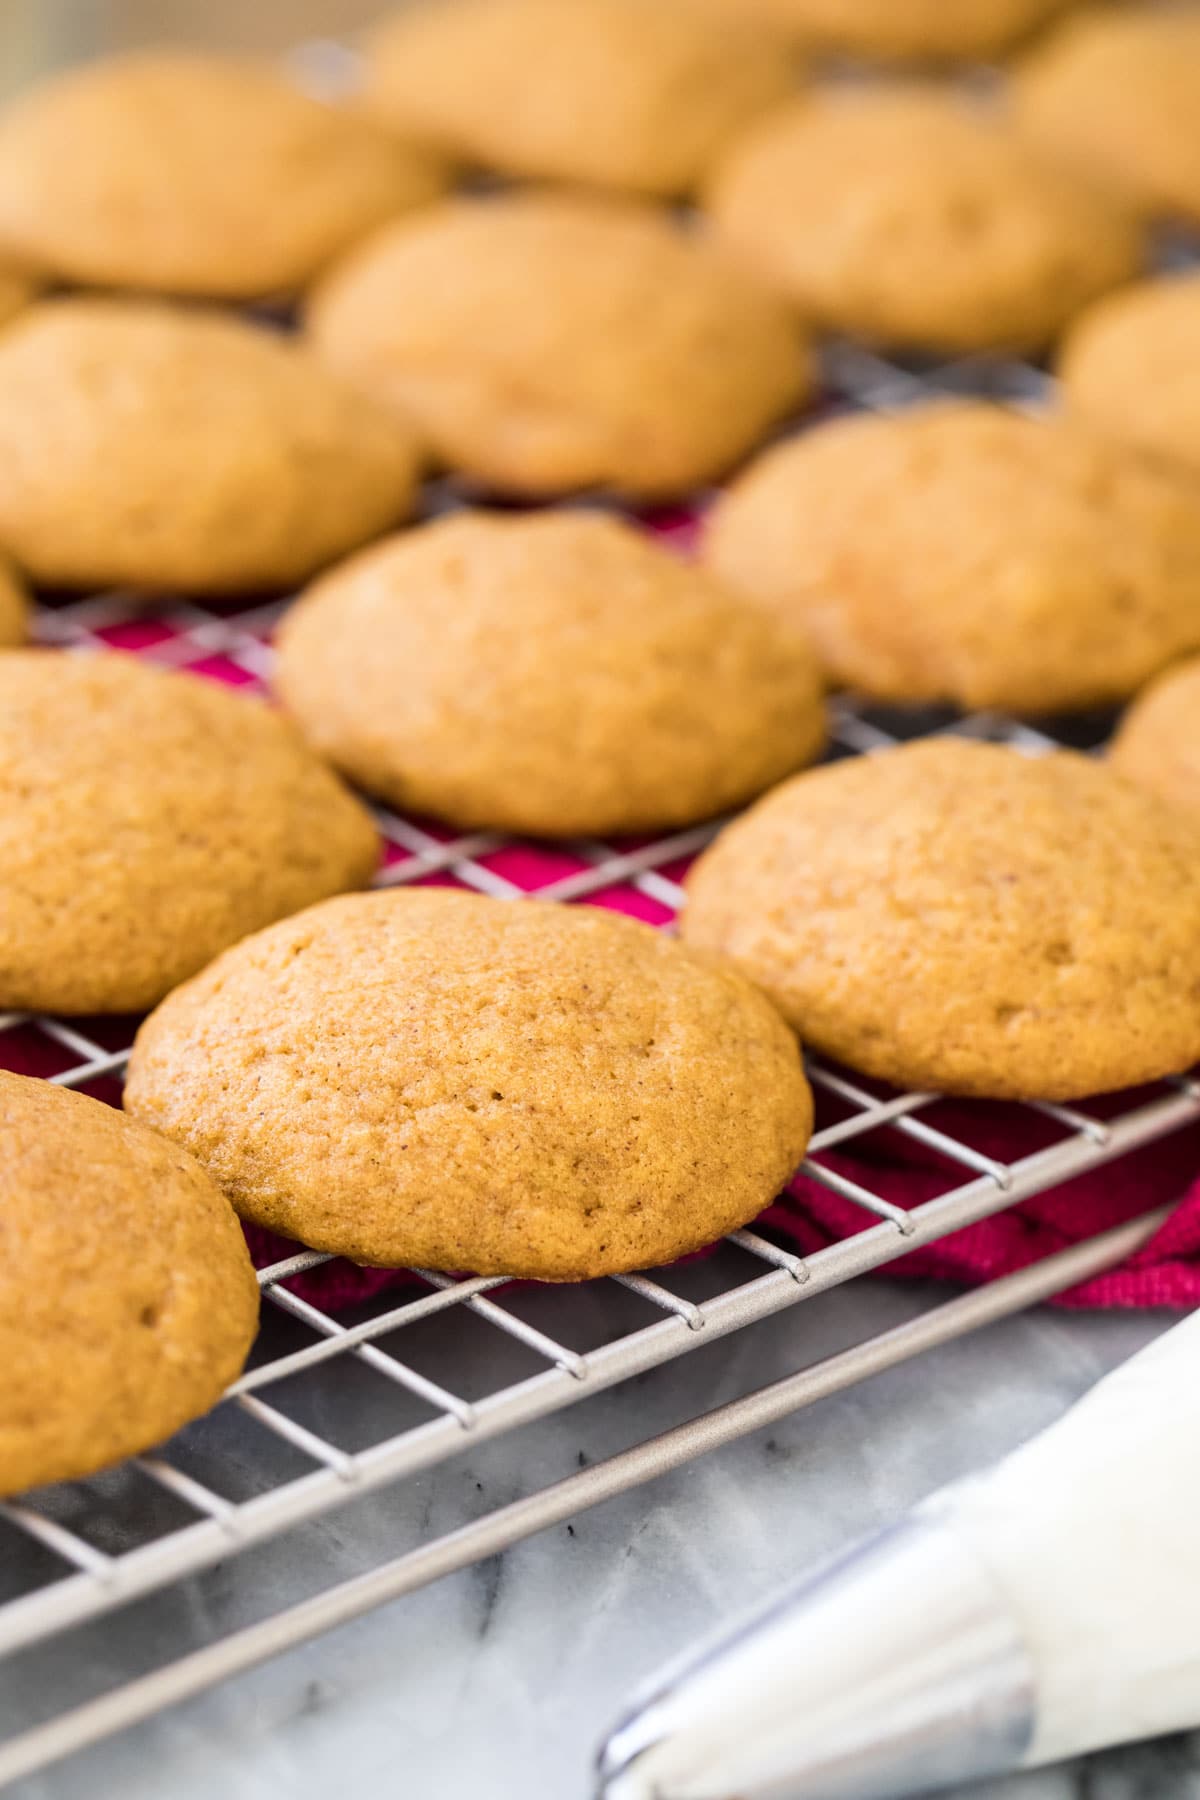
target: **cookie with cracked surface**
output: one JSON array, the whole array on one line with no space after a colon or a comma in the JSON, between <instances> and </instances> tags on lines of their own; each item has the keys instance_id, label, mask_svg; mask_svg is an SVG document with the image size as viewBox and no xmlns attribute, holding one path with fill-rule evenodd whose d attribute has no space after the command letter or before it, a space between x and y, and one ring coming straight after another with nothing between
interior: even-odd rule
<instances>
[{"instance_id":1,"label":"cookie with cracked surface","mask_svg":"<svg viewBox=\"0 0 1200 1800\"><path fill-rule=\"evenodd\" d=\"M890 63L947 63L988 60L1008 51L1066 8L1074 0L950 0L831 0L703 0L707 7L757 21L784 32L814 51Z\"/></svg>"},{"instance_id":2,"label":"cookie with cracked surface","mask_svg":"<svg viewBox=\"0 0 1200 1800\"><path fill-rule=\"evenodd\" d=\"M954 354L983 350L1034 351L1046 345L1084 304L1139 271L1143 254L1141 235L1132 218L1078 176L1051 165L988 110L937 88L885 85L818 89L753 125L715 169L705 201L717 234L814 321L832 332L904 349Z\"/></svg>"},{"instance_id":3,"label":"cookie with cracked surface","mask_svg":"<svg viewBox=\"0 0 1200 1800\"><path fill-rule=\"evenodd\" d=\"M1165 460L1194 475L1200 473L1200 276L1193 274L1141 283L1100 301L1079 318L1063 342L1059 359L1060 394L1068 412L1119 446Z\"/></svg>"},{"instance_id":4,"label":"cookie with cracked surface","mask_svg":"<svg viewBox=\"0 0 1200 1800\"><path fill-rule=\"evenodd\" d=\"M308 325L318 352L410 417L444 463L495 489L536 497L599 486L646 498L678 494L716 477L747 453L767 428L806 397L813 375L805 339L784 306L713 249L646 205L597 197L521 193L456 201L387 229L335 269L314 291Z\"/></svg>"},{"instance_id":5,"label":"cookie with cracked surface","mask_svg":"<svg viewBox=\"0 0 1200 1800\"><path fill-rule=\"evenodd\" d=\"M823 696L814 657L796 628L726 591L711 577L609 515L571 510L522 516L460 512L372 547L318 582L287 615L278 640L277 689L312 745L359 785L400 807L434 814L459 826L553 836L584 836L670 828L712 816L746 800L814 758L824 738Z\"/></svg>"},{"instance_id":6,"label":"cookie with cracked surface","mask_svg":"<svg viewBox=\"0 0 1200 1800\"><path fill-rule=\"evenodd\" d=\"M36 267L73 284L220 299L251 299L300 290L334 256L385 220L426 203L443 191L447 180L434 160L363 117L321 103L250 60L156 50L111 57L56 75L29 90L0 115L0 242Z\"/></svg>"},{"instance_id":7,"label":"cookie with cracked surface","mask_svg":"<svg viewBox=\"0 0 1200 1800\"><path fill-rule=\"evenodd\" d=\"M1065 751L1034 759L1002 746L940 738L837 764L792 778L729 827L689 873L682 929L688 946L725 954L769 995L814 1049L900 1088L999 1098L1067 1100L1142 1083L1186 1069L1200 1057L1200 996L1194 968L1200 932L1200 832L1101 763Z\"/></svg>"},{"instance_id":8,"label":"cookie with cracked surface","mask_svg":"<svg viewBox=\"0 0 1200 1800\"><path fill-rule=\"evenodd\" d=\"M0 1493L11 1494L54 1481L78 1479L148 1449L214 1405L241 1369L258 1325L258 1288L243 1236L225 1198L189 1155L100 1101L0 1070L0 1350L5 1376L0 1392Z\"/></svg>"},{"instance_id":9,"label":"cookie with cracked surface","mask_svg":"<svg viewBox=\"0 0 1200 1800\"><path fill-rule=\"evenodd\" d=\"M836 420L764 453L719 500L708 529L705 559L718 577L805 629L830 679L879 699L1038 713L1079 709L1124 700L1176 656L1200 645L1200 518L1190 482L1112 447L1057 415L1027 415L973 400Z\"/></svg>"},{"instance_id":10,"label":"cookie with cracked surface","mask_svg":"<svg viewBox=\"0 0 1200 1800\"><path fill-rule=\"evenodd\" d=\"M734 970L695 955L654 929L606 910L491 900L441 889L407 889L331 901L246 940L169 998L139 1031L125 1097L132 1113L194 1153L243 1215L302 1242L369 1262L570 1281L667 1262L749 1222L788 1180L808 1141L812 1104L795 1039L766 999Z\"/></svg>"},{"instance_id":11,"label":"cookie with cracked surface","mask_svg":"<svg viewBox=\"0 0 1200 1800\"><path fill-rule=\"evenodd\" d=\"M1017 68L1011 91L1012 115L1023 134L1061 160L1077 166L1145 214L1200 223L1200 12L1195 8L1132 7L1089 10L1067 20Z\"/></svg>"},{"instance_id":12,"label":"cookie with cracked surface","mask_svg":"<svg viewBox=\"0 0 1200 1800\"><path fill-rule=\"evenodd\" d=\"M732 20L705 16L668 0L484 0L438 0L404 9L381 25L369 39L362 101L377 117L467 163L513 175L668 197L688 193L737 131L792 89L797 66L780 41Z\"/></svg>"},{"instance_id":13,"label":"cookie with cracked surface","mask_svg":"<svg viewBox=\"0 0 1200 1800\"><path fill-rule=\"evenodd\" d=\"M1121 774L1159 796L1176 809L1200 819L1200 657L1185 662L1161 675L1126 712L1111 746L1110 761Z\"/></svg>"},{"instance_id":14,"label":"cookie with cracked surface","mask_svg":"<svg viewBox=\"0 0 1200 1800\"><path fill-rule=\"evenodd\" d=\"M159 670L119 654L77 658L46 651L10 651L0 661L0 1008L81 1014L142 1011L244 934L326 896L367 882L377 861L378 842L370 817L306 747L291 725L257 701L201 677Z\"/></svg>"},{"instance_id":15,"label":"cookie with cracked surface","mask_svg":"<svg viewBox=\"0 0 1200 1800\"><path fill-rule=\"evenodd\" d=\"M0 558L0 646L5 648L25 642L28 628L28 600L19 577L8 563Z\"/></svg>"},{"instance_id":16,"label":"cookie with cracked surface","mask_svg":"<svg viewBox=\"0 0 1200 1800\"><path fill-rule=\"evenodd\" d=\"M38 304L0 334L0 540L36 582L67 588L119 587L201 594L245 593L286 588L400 520L411 507L418 461L410 433L390 412L341 380L298 345L243 321L167 303L77 297Z\"/></svg>"}]
</instances>

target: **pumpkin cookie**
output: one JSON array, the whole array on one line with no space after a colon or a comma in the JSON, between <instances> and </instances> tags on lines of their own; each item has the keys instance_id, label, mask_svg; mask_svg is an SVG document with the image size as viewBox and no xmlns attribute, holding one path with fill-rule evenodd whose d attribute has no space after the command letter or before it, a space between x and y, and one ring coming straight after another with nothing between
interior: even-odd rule
<instances>
[{"instance_id":1,"label":"pumpkin cookie","mask_svg":"<svg viewBox=\"0 0 1200 1800\"><path fill-rule=\"evenodd\" d=\"M177 590L197 594L284 589L399 520L412 504L417 460L408 432L386 411L343 383L303 350L273 333L234 319L161 303L79 298L37 305L0 335L0 538L35 581L54 586Z\"/></svg>"},{"instance_id":2,"label":"pumpkin cookie","mask_svg":"<svg viewBox=\"0 0 1200 1800\"><path fill-rule=\"evenodd\" d=\"M151 52L109 58L56 76L31 89L0 117L0 242L33 265L71 283L215 298L251 298L295 291L357 238L387 219L423 204L443 190L446 180L428 155L410 148L367 119L324 105L254 63L199 54Z\"/></svg>"},{"instance_id":3,"label":"pumpkin cookie","mask_svg":"<svg viewBox=\"0 0 1200 1800\"><path fill-rule=\"evenodd\" d=\"M1072 0L704 0L704 5L780 29L814 50L876 61L941 63L990 59L1007 50L1062 10Z\"/></svg>"},{"instance_id":4,"label":"pumpkin cookie","mask_svg":"<svg viewBox=\"0 0 1200 1800\"><path fill-rule=\"evenodd\" d=\"M356 896L326 903L249 939L176 993L140 1029L125 1097L133 1114L193 1151L243 1215L308 1244L368 1262L572 1280L667 1262L747 1222L772 1200L800 1159L811 1127L811 1101L795 1040L768 1002L738 974L693 955L654 929L605 910L497 901L437 888Z\"/></svg>"},{"instance_id":5,"label":"pumpkin cookie","mask_svg":"<svg viewBox=\"0 0 1200 1800\"><path fill-rule=\"evenodd\" d=\"M716 477L746 453L769 426L805 398L811 379L810 357L785 308L712 250L651 209L627 202L539 193L457 201L392 227L361 248L317 288L309 323L318 350L410 416L445 463L499 489L534 496L602 485L646 497L676 494Z\"/></svg>"},{"instance_id":6,"label":"pumpkin cookie","mask_svg":"<svg viewBox=\"0 0 1200 1800\"><path fill-rule=\"evenodd\" d=\"M1194 659L1164 673L1126 712L1110 750L1112 764L1126 777L1158 795L1180 811L1200 816L1200 659Z\"/></svg>"},{"instance_id":7,"label":"pumpkin cookie","mask_svg":"<svg viewBox=\"0 0 1200 1800\"><path fill-rule=\"evenodd\" d=\"M812 654L796 630L725 592L715 581L609 515L569 511L518 516L459 513L373 547L321 581L287 616L279 642L278 688L312 745L360 785L401 807L435 814L458 825L554 836L597 835L672 827L711 816L752 796L815 757L823 739L823 700Z\"/></svg>"},{"instance_id":8,"label":"pumpkin cookie","mask_svg":"<svg viewBox=\"0 0 1200 1800\"><path fill-rule=\"evenodd\" d=\"M1007 747L939 739L823 768L786 782L726 830L690 873L682 931L687 945L725 954L771 996L812 1047L897 1087L986 1097L1067 1100L1149 1081L1188 1068L1200 1055L1200 993L1194 976L1200 938L1200 835L1156 799L1089 758L1063 752L1032 760Z\"/></svg>"},{"instance_id":9,"label":"pumpkin cookie","mask_svg":"<svg viewBox=\"0 0 1200 1800\"><path fill-rule=\"evenodd\" d=\"M1200 10L1140 7L1086 12L1066 22L1021 65L1011 94L1015 119L1029 139L1084 170L1147 214L1200 222Z\"/></svg>"},{"instance_id":10,"label":"pumpkin cookie","mask_svg":"<svg viewBox=\"0 0 1200 1800\"><path fill-rule=\"evenodd\" d=\"M0 1206L5 1253L0 1260L0 1492L7 1495L54 1481L78 1479L154 1445L215 1404L239 1372L255 1335L259 1291L241 1231L224 1197L190 1156L104 1104L56 1086L0 1071Z\"/></svg>"},{"instance_id":11,"label":"pumpkin cookie","mask_svg":"<svg viewBox=\"0 0 1200 1800\"><path fill-rule=\"evenodd\" d=\"M1079 178L1048 165L998 120L962 99L930 87L828 88L778 110L748 132L720 164L710 185L708 206L718 234L815 321L828 330L900 348L947 354L984 350L1033 351L1045 345L1084 304L1137 271L1143 251L1139 233L1128 217Z\"/></svg>"},{"instance_id":12,"label":"pumpkin cookie","mask_svg":"<svg viewBox=\"0 0 1200 1800\"><path fill-rule=\"evenodd\" d=\"M1062 396L1068 411L1119 446L1166 460L1195 475L1200 473L1200 276L1195 274L1139 284L1099 302L1079 319L1064 343L1059 363Z\"/></svg>"},{"instance_id":13,"label":"pumpkin cookie","mask_svg":"<svg viewBox=\"0 0 1200 1800\"><path fill-rule=\"evenodd\" d=\"M10 566L0 559L0 647L6 647L23 642L27 636L28 604L22 584Z\"/></svg>"},{"instance_id":14,"label":"pumpkin cookie","mask_svg":"<svg viewBox=\"0 0 1200 1800\"><path fill-rule=\"evenodd\" d=\"M770 450L720 499L710 525L705 557L718 577L805 628L829 677L879 699L1039 712L1084 708L1126 698L1176 655L1200 645L1200 515L1190 483L1112 449L1059 417L1026 415L977 401L839 419Z\"/></svg>"},{"instance_id":15,"label":"pumpkin cookie","mask_svg":"<svg viewBox=\"0 0 1200 1800\"><path fill-rule=\"evenodd\" d=\"M470 164L511 174L670 197L691 190L736 131L793 86L794 68L779 42L727 20L702 16L668 0L500 0L429 0L389 18L369 42L364 100L380 118Z\"/></svg>"},{"instance_id":16,"label":"pumpkin cookie","mask_svg":"<svg viewBox=\"0 0 1200 1800\"><path fill-rule=\"evenodd\" d=\"M290 725L260 704L212 681L163 671L120 655L79 658L43 651L9 651L0 659L0 1008L71 1013L143 1011L236 939L291 911L368 879L378 857L376 836L368 815L304 746Z\"/></svg>"}]
</instances>

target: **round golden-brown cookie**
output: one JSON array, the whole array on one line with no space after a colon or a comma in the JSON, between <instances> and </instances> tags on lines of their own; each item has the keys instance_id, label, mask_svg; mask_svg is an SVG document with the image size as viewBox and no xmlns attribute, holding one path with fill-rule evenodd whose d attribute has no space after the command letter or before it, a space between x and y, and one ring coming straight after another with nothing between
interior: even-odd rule
<instances>
[{"instance_id":1,"label":"round golden-brown cookie","mask_svg":"<svg viewBox=\"0 0 1200 1800\"><path fill-rule=\"evenodd\" d=\"M1200 512L1190 482L1113 449L1057 415L1028 415L972 400L837 420L765 452L719 501L709 526L705 558L720 579L805 628L830 679L880 699L1035 712L1077 709L1124 699L1179 653L1200 645Z\"/></svg>"},{"instance_id":2,"label":"round golden-brown cookie","mask_svg":"<svg viewBox=\"0 0 1200 1800\"><path fill-rule=\"evenodd\" d=\"M256 1331L259 1292L242 1233L225 1199L191 1156L100 1101L0 1070L0 1218L4 1249L0 1264L0 1493L7 1495L50 1482L81 1478L159 1442L214 1405L241 1368Z\"/></svg>"},{"instance_id":3,"label":"round golden-brown cookie","mask_svg":"<svg viewBox=\"0 0 1200 1800\"><path fill-rule=\"evenodd\" d=\"M428 0L388 18L369 41L363 101L378 117L466 162L509 174L666 196L681 194L693 187L733 135L754 116L786 95L794 82L795 66L779 41L731 21L696 13L674 0Z\"/></svg>"},{"instance_id":4,"label":"round golden-brown cookie","mask_svg":"<svg viewBox=\"0 0 1200 1800\"><path fill-rule=\"evenodd\" d=\"M132 1113L194 1152L243 1215L308 1244L368 1262L571 1280L667 1262L747 1222L772 1200L800 1159L811 1127L811 1101L795 1039L767 1001L746 980L640 923L600 909L541 906L432 889L382 892L328 902L245 941L168 999L139 1031L125 1099Z\"/></svg>"},{"instance_id":5,"label":"round golden-brown cookie","mask_svg":"<svg viewBox=\"0 0 1200 1800\"><path fill-rule=\"evenodd\" d=\"M1165 460L1194 475L1200 473L1200 276L1193 274L1139 284L1100 301L1080 317L1064 341L1059 358L1060 392L1068 412L1119 446Z\"/></svg>"},{"instance_id":6,"label":"round golden-brown cookie","mask_svg":"<svg viewBox=\"0 0 1200 1800\"><path fill-rule=\"evenodd\" d=\"M425 203L445 189L445 177L428 154L411 148L366 118L322 104L252 62L195 53L148 52L112 57L52 77L17 100L0 118L0 243L38 267L72 283L218 298L251 298L291 292L305 285L330 259L380 222Z\"/></svg>"},{"instance_id":7,"label":"round golden-brown cookie","mask_svg":"<svg viewBox=\"0 0 1200 1800\"><path fill-rule=\"evenodd\" d=\"M1159 796L1177 810L1200 817L1200 658L1185 662L1161 675L1125 713L1110 750L1111 761L1121 774Z\"/></svg>"},{"instance_id":8,"label":"round golden-brown cookie","mask_svg":"<svg viewBox=\"0 0 1200 1800\"><path fill-rule=\"evenodd\" d=\"M814 758L824 738L824 702L813 656L797 629L728 593L713 579L611 516L571 510L519 516L461 512L375 546L320 581L287 616L279 639L278 692L314 747L360 785L398 806L437 815L459 825L555 836L597 835L672 827L711 816L747 799Z\"/></svg>"},{"instance_id":9,"label":"round golden-brown cookie","mask_svg":"<svg viewBox=\"0 0 1200 1800\"><path fill-rule=\"evenodd\" d=\"M23 586L15 572L8 563L0 558L0 647L7 647L24 642L28 628L28 601Z\"/></svg>"},{"instance_id":10,"label":"round golden-brown cookie","mask_svg":"<svg viewBox=\"0 0 1200 1800\"><path fill-rule=\"evenodd\" d=\"M33 308L0 335L0 539L34 580L51 586L177 590L192 593L269 591L290 586L402 518L412 503L418 462L409 432L390 412L343 382L298 345L242 321L164 303L81 298L52 301Z\"/></svg>"},{"instance_id":11,"label":"round golden-brown cookie","mask_svg":"<svg viewBox=\"0 0 1200 1800\"><path fill-rule=\"evenodd\" d=\"M746 133L719 164L709 186L707 205L718 236L827 330L901 348L953 353L989 349L1031 351L1047 344L1082 305L1137 272L1142 256L1141 234L1128 216L1079 177L1049 165L986 110L933 87L881 86L819 89L769 115Z\"/></svg>"},{"instance_id":12,"label":"round golden-brown cookie","mask_svg":"<svg viewBox=\"0 0 1200 1800\"><path fill-rule=\"evenodd\" d=\"M119 654L79 658L43 651L10 651L0 661L0 1008L71 1013L143 1011L236 939L305 905L368 880L377 860L377 838L368 814L304 745L291 725L259 703L210 680L159 670Z\"/></svg>"},{"instance_id":13,"label":"round golden-brown cookie","mask_svg":"<svg viewBox=\"0 0 1200 1800\"><path fill-rule=\"evenodd\" d=\"M1073 0L702 0L706 7L777 28L816 51L889 62L946 63L992 58L1008 50L1070 4Z\"/></svg>"},{"instance_id":14,"label":"round golden-brown cookie","mask_svg":"<svg viewBox=\"0 0 1200 1800\"><path fill-rule=\"evenodd\" d=\"M1076 165L1143 212L1200 222L1200 10L1193 6L1178 9L1142 7L1088 11L1066 21L1019 67L1012 93L1013 116L1025 136L1059 158Z\"/></svg>"},{"instance_id":15,"label":"round golden-brown cookie","mask_svg":"<svg viewBox=\"0 0 1200 1800\"><path fill-rule=\"evenodd\" d=\"M801 334L783 306L715 252L651 209L631 202L533 193L461 200L384 230L319 284L309 315L315 346L336 366L354 375L409 416L445 463L499 489L536 496L602 485L647 498L679 493L715 477L743 456L770 425L805 398L811 382L810 358Z\"/></svg>"},{"instance_id":16,"label":"round golden-brown cookie","mask_svg":"<svg viewBox=\"0 0 1200 1800\"><path fill-rule=\"evenodd\" d=\"M780 786L726 830L689 875L682 936L689 946L725 954L769 994L811 1047L905 1090L939 1090L983 1097L1064 1100L1138 1084L1184 1069L1200 1058L1200 992L1194 975L1200 931L1200 832L1104 765L1066 751L1033 760L1007 747L939 739L817 769Z\"/></svg>"}]
</instances>

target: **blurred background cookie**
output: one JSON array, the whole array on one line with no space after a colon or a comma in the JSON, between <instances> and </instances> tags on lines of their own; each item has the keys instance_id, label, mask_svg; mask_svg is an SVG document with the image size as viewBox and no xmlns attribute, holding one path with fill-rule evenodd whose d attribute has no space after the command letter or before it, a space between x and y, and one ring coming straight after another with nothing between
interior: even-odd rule
<instances>
[{"instance_id":1,"label":"blurred background cookie","mask_svg":"<svg viewBox=\"0 0 1200 1800\"><path fill-rule=\"evenodd\" d=\"M992 1097L1065 1100L1133 1085L1186 1069L1200 1056L1200 991L1193 976L1200 929L1200 833L1158 800L1089 758L1063 752L1032 759L1010 748L942 738L811 771L777 788L727 829L690 872L682 930L686 944L727 955L763 988L814 1049L902 1089Z\"/></svg>"},{"instance_id":2,"label":"blurred background cookie","mask_svg":"<svg viewBox=\"0 0 1200 1800\"><path fill-rule=\"evenodd\" d=\"M56 277L78 284L220 298L253 298L302 288L335 255L378 223L428 201L446 185L435 160L353 113L325 105L249 61L165 50L103 59L48 79L13 102L0 118L0 245Z\"/></svg>"},{"instance_id":3,"label":"blurred background cookie","mask_svg":"<svg viewBox=\"0 0 1200 1800\"><path fill-rule=\"evenodd\" d=\"M824 329L892 347L939 352L1039 350L1087 301L1136 273L1143 253L1139 232L1127 216L1087 183L1046 163L991 113L950 92L923 86L885 85L820 89L778 110L747 132L716 168L705 202L719 237Z\"/></svg>"},{"instance_id":4,"label":"blurred background cookie","mask_svg":"<svg viewBox=\"0 0 1200 1800\"><path fill-rule=\"evenodd\" d=\"M1200 659L1192 659L1166 672L1140 696L1125 714L1110 750L1110 761L1124 775L1172 805L1200 820Z\"/></svg>"},{"instance_id":5,"label":"blurred background cookie","mask_svg":"<svg viewBox=\"0 0 1200 1800\"><path fill-rule=\"evenodd\" d=\"M1200 510L1191 483L1121 453L1057 415L1028 415L973 400L836 420L764 453L718 502L709 530L705 557L717 576L805 628L830 678L879 699L1046 712L1092 706L1126 697L1177 655L1200 644Z\"/></svg>"},{"instance_id":6,"label":"blurred background cookie","mask_svg":"<svg viewBox=\"0 0 1200 1800\"><path fill-rule=\"evenodd\" d=\"M140 1029L125 1097L133 1114L194 1152L245 1218L363 1262L574 1280L665 1263L747 1222L769 1203L799 1163L811 1126L811 1100L795 1039L764 997L734 970L719 968L642 923L600 909L504 902L438 889L408 890L331 901L247 940L174 995Z\"/></svg>"},{"instance_id":7,"label":"blurred background cookie","mask_svg":"<svg viewBox=\"0 0 1200 1800\"><path fill-rule=\"evenodd\" d=\"M813 376L804 337L783 306L738 269L654 210L629 202L535 193L449 202L421 217L386 229L332 271L315 291L308 315L311 337L320 354L409 417L444 464L496 489L535 497L600 486L643 497L676 495L718 476L751 449L766 429L805 398Z\"/></svg>"},{"instance_id":8,"label":"blurred background cookie","mask_svg":"<svg viewBox=\"0 0 1200 1800\"><path fill-rule=\"evenodd\" d=\"M704 6L768 24L785 31L813 50L871 60L911 62L948 62L990 59L1009 49L1071 4L1073 0L703 0Z\"/></svg>"},{"instance_id":9,"label":"blurred background cookie","mask_svg":"<svg viewBox=\"0 0 1200 1800\"><path fill-rule=\"evenodd\" d=\"M317 584L285 620L279 643L278 690L312 745L359 784L399 807L433 814L460 825L556 836L595 835L672 827L711 816L750 797L815 757L825 736L821 688L808 643L784 619L748 604L630 527L607 515L568 511L516 516L461 512L367 550Z\"/></svg>"},{"instance_id":10,"label":"blurred background cookie","mask_svg":"<svg viewBox=\"0 0 1200 1800\"><path fill-rule=\"evenodd\" d=\"M0 335L0 538L35 582L66 587L123 587L199 593L246 592L284 588L399 520L410 509L418 464L410 434L399 421L279 335L233 318L153 301L76 298L50 301L31 309Z\"/></svg>"},{"instance_id":11,"label":"blurred background cookie","mask_svg":"<svg viewBox=\"0 0 1200 1800\"><path fill-rule=\"evenodd\" d=\"M1138 284L1106 298L1080 316L1062 344L1058 368L1061 395L1067 410L1116 444L1166 460L1200 476L1200 275L1192 274Z\"/></svg>"},{"instance_id":12,"label":"blurred background cookie","mask_svg":"<svg viewBox=\"0 0 1200 1800\"><path fill-rule=\"evenodd\" d=\"M370 817L304 745L290 724L258 702L210 680L167 672L118 654L79 658L42 651L9 651L0 662L0 1008L79 1014L144 1010L240 936L316 900L368 881L378 858L378 842Z\"/></svg>"},{"instance_id":13,"label":"blurred background cookie","mask_svg":"<svg viewBox=\"0 0 1200 1800\"><path fill-rule=\"evenodd\" d=\"M151 1447L215 1404L242 1367L258 1326L258 1287L241 1231L225 1199L190 1156L105 1104L47 1083L0 1071L0 1200L6 1253L0 1260L0 1493L7 1495L54 1481L77 1479Z\"/></svg>"},{"instance_id":14,"label":"blurred background cookie","mask_svg":"<svg viewBox=\"0 0 1200 1800\"><path fill-rule=\"evenodd\" d=\"M1019 67L1012 95L1016 121L1028 138L1084 170L1143 212L1200 223L1200 9L1137 6L1090 10L1067 20Z\"/></svg>"},{"instance_id":15,"label":"blurred background cookie","mask_svg":"<svg viewBox=\"0 0 1200 1800\"><path fill-rule=\"evenodd\" d=\"M364 102L380 119L470 165L513 175L669 196L691 190L732 136L753 117L789 92L796 68L783 45L761 30L689 8L683 0L426 0L399 10L368 39Z\"/></svg>"}]
</instances>

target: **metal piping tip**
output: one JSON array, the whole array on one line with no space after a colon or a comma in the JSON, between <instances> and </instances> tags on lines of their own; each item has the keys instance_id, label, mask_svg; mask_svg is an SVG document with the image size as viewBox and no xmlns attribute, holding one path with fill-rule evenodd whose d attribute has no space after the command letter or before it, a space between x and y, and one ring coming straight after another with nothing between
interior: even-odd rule
<instances>
[{"instance_id":1,"label":"metal piping tip","mask_svg":"<svg viewBox=\"0 0 1200 1800\"><path fill-rule=\"evenodd\" d=\"M857 1547L746 1623L658 1677L609 1736L600 1753L598 1794L604 1800L896 1800L1010 1770L1019 1763L1033 1738L1033 1666L1015 1623L985 1568L949 1519L926 1512Z\"/></svg>"}]
</instances>

